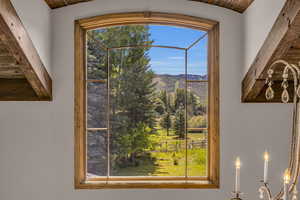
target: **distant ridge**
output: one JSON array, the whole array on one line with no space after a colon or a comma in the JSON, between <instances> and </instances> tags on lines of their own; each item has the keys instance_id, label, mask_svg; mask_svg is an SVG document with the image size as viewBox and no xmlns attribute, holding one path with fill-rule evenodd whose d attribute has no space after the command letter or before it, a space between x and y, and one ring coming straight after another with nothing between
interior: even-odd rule
<instances>
[{"instance_id":1,"label":"distant ridge","mask_svg":"<svg viewBox=\"0 0 300 200\"><path fill-rule=\"evenodd\" d=\"M207 80L208 78L208 76L206 75L199 75L191 74L187 74L188 81L189 80ZM162 77L171 77L181 79L181 78L185 79L185 74L174 75L166 74L158 74L155 76Z\"/></svg>"},{"instance_id":2,"label":"distant ridge","mask_svg":"<svg viewBox=\"0 0 300 200\"><path fill-rule=\"evenodd\" d=\"M176 88L177 87L181 88L185 88L185 74L174 75L166 74L156 74L154 79L153 82L156 83L156 89L161 90L165 90L169 93L171 93L175 92ZM198 82L200 83L194 82L196 83L188 83L188 89L198 96L203 99L206 99L208 94L208 90L207 83ZM200 75L188 74L188 80L207 80L208 76L206 75Z\"/></svg>"}]
</instances>

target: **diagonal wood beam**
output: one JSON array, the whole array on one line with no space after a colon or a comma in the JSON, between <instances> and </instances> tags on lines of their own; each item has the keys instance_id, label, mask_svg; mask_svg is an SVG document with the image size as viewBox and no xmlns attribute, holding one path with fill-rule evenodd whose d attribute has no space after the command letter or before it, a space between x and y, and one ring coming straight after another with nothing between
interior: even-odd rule
<instances>
[{"instance_id":1,"label":"diagonal wood beam","mask_svg":"<svg viewBox=\"0 0 300 200\"><path fill-rule=\"evenodd\" d=\"M66 6L75 4L84 2L93 1L91 0L45 0L45 1L51 9L54 9Z\"/></svg>"},{"instance_id":2,"label":"diagonal wood beam","mask_svg":"<svg viewBox=\"0 0 300 200\"><path fill-rule=\"evenodd\" d=\"M258 81L258 79L262 79L266 78L266 73L271 63L278 59L282 59L293 46L295 43L299 42L300 30L300 0L287 0L284 6L264 43L247 73L242 83L242 102L257 102L256 99L261 93L265 85L264 81Z\"/></svg>"},{"instance_id":3,"label":"diagonal wood beam","mask_svg":"<svg viewBox=\"0 0 300 200\"><path fill-rule=\"evenodd\" d=\"M5 44L8 48L9 52L13 55L17 62L17 64L21 66L21 69L39 99L44 100L52 100L52 82L51 78L41 60L37 51L34 46L31 39L26 30L19 17L10 0L0 0L0 23L1 39Z\"/></svg>"},{"instance_id":4,"label":"diagonal wood beam","mask_svg":"<svg viewBox=\"0 0 300 200\"><path fill-rule=\"evenodd\" d=\"M17 79L6 79L0 78L0 101L40 101L40 100L31 86L27 80L28 79L21 79L23 78Z\"/></svg>"}]
</instances>

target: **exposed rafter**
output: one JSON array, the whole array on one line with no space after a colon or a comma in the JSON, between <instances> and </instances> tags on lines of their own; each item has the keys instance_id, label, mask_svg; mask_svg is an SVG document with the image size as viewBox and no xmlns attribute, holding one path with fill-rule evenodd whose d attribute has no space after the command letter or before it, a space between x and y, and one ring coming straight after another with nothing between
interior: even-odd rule
<instances>
[{"instance_id":1,"label":"exposed rafter","mask_svg":"<svg viewBox=\"0 0 300 200\"><path fill-rule=\"evenodd\" d=\"M247 9L254 0L190 0L193 1L202 2L211 4L226 8L242 13Z\"/></svg>"},{"instance_id":2,"label":"exposed rafter","mask_svg":"<svg viewBox=\"0 0 300 200\"><path fill-rule=\"evenodd\" d=\"M45 0L46 2L49 6L49 7L53 9L62 7L70 5L79 3L84 2L93 1L91 0Z\"/></svg>"},{"instance_id":3,"label":"exposed rafter","mask_svg":"<svg viewBox=\"0 0 300 200\"><path fill-rule=\"evenodd\" d=\"M280 59L284 59L291 63L296 63L300 61L300 0L287 0L275 23L272 28L272 29L256 57L245 77L242 84L242 102L266 102L266 99L264 97L264 92L266 88L264 78L265 80L267 71L271 64L276 60ZM277 87L275 84L275 89L282 89L279 83ZM281 98L275 98L273 102L279 102Z\"/></svg>"},{"instance_id":4,"label":"exposed rafter","mask_svg":"<svg viewBox=\"0 0 300 200\"><path fill-rule=\"evenodd\" d=\"M1 85L0 90L0 100L52 100L52 81L35 48L27 32L10 0L0 0L0 81Z\"/></svg>"}]
</instances>

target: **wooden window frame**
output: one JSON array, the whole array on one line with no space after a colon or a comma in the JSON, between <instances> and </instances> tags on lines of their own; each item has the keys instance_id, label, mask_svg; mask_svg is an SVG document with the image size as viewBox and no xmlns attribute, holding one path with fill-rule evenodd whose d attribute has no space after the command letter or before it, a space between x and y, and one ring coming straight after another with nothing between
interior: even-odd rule
<instances>
[{"instance_id":1,"label":"wooden window frame","mask_svg":"<svg viewBox=\"0 0 300 200\"><path fill-rule=\"evenodd\" d=\"M75 22L75 95L74 99L75 103L75 155L75 176L74 181L76 189L134 188L219 188L220 166L219 118L219 23L215 21L206 19L179 14L152 12L135 12L133 13L126 13L110 14L77 20ZM86 86L86 32L92 29L120 25L128 25L130 24L155 24L179 26L207 31L208 35L208 98L209 102L208 109L208 155L208 174L207 178L199 178L187 177L173 179L169 177L155 177L150 181L146 178L137 178L135 182L126 182L126 178L116 178L116 180L107 182L90 179L86 180ZM167 180L175 180L177 181L168 183Z\"/></svg>"}]
</instances>

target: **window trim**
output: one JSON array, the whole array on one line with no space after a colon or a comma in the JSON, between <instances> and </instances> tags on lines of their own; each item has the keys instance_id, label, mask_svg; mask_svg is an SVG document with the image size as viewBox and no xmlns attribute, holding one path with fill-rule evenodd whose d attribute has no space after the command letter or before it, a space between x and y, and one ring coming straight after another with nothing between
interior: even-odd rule
<instances>
[{"instance_id":1,"label":"window trim","mask_svg":"<svg viewBox=\"0 0 300 200\"><path fill-rule=\"evenodd\" d=\"M122 188L219 188L220 166L219 162L220 158L219 125L219 23L215 21L180 14L176 14L155 12L135 12L133 13L124 13L110 14L77 20L75 22L75 84L75 94L74 98L75 104L74 114L75 126L75 160L75 175L74 180L75 189L89 189ZM159 180L168 180L168 177L156 177L157 182L150 181L141 183L132 183L126 182L126 178L120 178L121 182L110 181L109 184L105 181L94 181L92 180L86 181L86 129L86 90L85 86L86 72L86 54L85 50L86 46L86 31L97 28L120 25L128 25L131 24L150 24L171 25L203 30L208 32L208 96L209 102L208 113L208 150L209 154L208 159L208 177L204 179L202 178L184 178L181 182L175 183L159 182Z\"/></svg>"}]
</instances>

